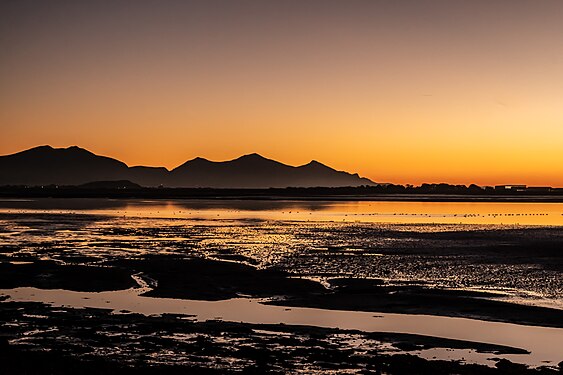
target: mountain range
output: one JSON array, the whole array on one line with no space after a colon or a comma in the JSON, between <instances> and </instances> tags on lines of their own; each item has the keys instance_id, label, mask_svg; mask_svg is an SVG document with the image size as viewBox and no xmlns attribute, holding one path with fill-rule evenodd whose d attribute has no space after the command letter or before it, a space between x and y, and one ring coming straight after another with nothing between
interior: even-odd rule
<instances>
[{"instance_id":1,"label":"mountain range","mask_svg":"<svg viewBox=\"0 0 563 375\"><path fill-rule=\"evenodd\" d=\"M314 160L307 164L295 167L275 161L254 153L242 156L233 160L217 162L198 157L170 170L163 167L129 166L119 160L95 154L80 147L56 148L49 146L40 146L14 154L0 156L0 185L25 185L29 186L52 185L78 185L99 181L118 181L127 180L142 186L193 187L232 188L307 187L321 186L326 187L376 185L373 181L354 174L336 170Z\"/></svg>"}]
</instances>

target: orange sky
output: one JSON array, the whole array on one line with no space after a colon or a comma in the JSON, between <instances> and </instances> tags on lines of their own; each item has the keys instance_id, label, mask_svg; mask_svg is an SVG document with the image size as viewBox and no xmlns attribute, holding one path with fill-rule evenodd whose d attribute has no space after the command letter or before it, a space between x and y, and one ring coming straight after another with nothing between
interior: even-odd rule
<instances>
[{"instance_id":1,"label":"orange sky","mask_svg":"<svg viewBox=\"0 0 563 375\"><path fill-rule=\"evenodd\" d=\"M34 1L1 2L0 12L0 155L44 144L55 146L79 145L94 152L114 157L132 165L162 165L172 168L197 155L220 161L253 152L293 165L303 164L312 159L382 182L407 183L438 182L492 184L514 183L563 186L563 4L559 1L355 1L210 1L195 2L177 1L118 1L114 2Z\"/></svg>"}]
</instances>

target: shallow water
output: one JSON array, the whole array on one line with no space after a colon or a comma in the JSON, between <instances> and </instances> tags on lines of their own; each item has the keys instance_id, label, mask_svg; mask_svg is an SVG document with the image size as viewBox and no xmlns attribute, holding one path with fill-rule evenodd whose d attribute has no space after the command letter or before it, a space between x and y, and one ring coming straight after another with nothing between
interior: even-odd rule
<instances>
[{"instance_id":1,"label":"shallow water","mask_svg":"<svg viewBox=\"0 0 563 375\"><path fill-rule=\"evenodd\" d=\"M139 217L221 219L247 219L296 221L331 221L418 224L416 223L459 224L537 225L563 226L563 203L467 202L416 202L394 201L301 201L279 200L180 200L92 199L70 199L8 199L0 200L0 212L7 213L39 212L82 213Z\"/></svg>"},{"instance_id":2,"label":"shallow water","mask_svg":"<svg viewBox=\"0 0 563 375\"><path fill-rule=\"evenodd\" d=\"M521 303L563 309L562 255L560 245L563 241L563 203L382 202L360 201L333 202L322 201L185 200L38 199L34 200L0 200L0 261L22 266L40 259L66 264L102 265L117 259L141 257L154 254L171 254L182 257L194 256L251 263L260 268L277 267L300 277L311 278L325 283L332 277L379 278L390 284L406 281L439 288L475 289L497 292L500 299ZM539 366L547 359L552 366L563 358L558 343L563 342L562 329L535 327L424 315L386 314L272 306L260 304L258 300L240 299L210 302L140 297L143 288L112 292L92 293L18 288L1 292L19 301L43 301L57 306L96 307L152 314L172 313L195 314L201 320L218 318L251 323L274 323L299 324L362 330L410 333L506 345L531 350L531 355L501 355L509 360ZM415 352L424 358L461 359L474 363L494 364L491 353L435 348Z\"/></svg>"},{"instance_id":3,"label":"shallow water","mask_svg":"<svg viewBox=\"0 0 563 375\"><path fill-rule=\"evenodd\" d=\"M239 298L219 301L203 301L145 297L139 295L151 289L139 278L135 278L143 287L125 290L94 293L90 292L77 292L62 290L45 290L34 288L20 288L0 290L0 295L10 296L10 301L25 302L40 302L47 303L55 307L92 308L112 309L117 312L124 311L150 315L170 313L188 315L196 321L219 320L257 324L270 324L307 325L348 330L358 330L366 332L390 332L414 334L503 345L528 350L531 354L503 354L479 353L473 350L436 348L419 351L415 353L428 359L437 358L455 360L463 358L468 363L494 364L490 357L502 358L532 366L555 365L563 359L563 353L559 344L563 342L563 329L520 325L471 319L423 315L361 312L275 306L262 304L256 299Z\"/></svg>"},{"instance_id":4,"label":"shallow water","mask_svg":"<svg viewBox=\"0 0 563 375\"><path fill-rule=\"evenodd\" d=\"M294 274L321 280L328 277L361 277L380 278L389 281L415 281L448 288L470 288L499 291L499 298L509 298L520 303L563 308L563 283L561 279L561 250L556 248L563 243L563 228L557 225L563 206L555 203L453 203L429 202L353 202L210 200L167 200L159 201L91 199L0 200L0 257L12 263L46 258L64 263L73 262L99 263L109 259L135 257L150 254L173 254L177 256L199 256L250 262L261 268L276 266ZM501 219L549 222L553 226L474 223L470 221L502 221L492 213L507 212ZM453 218L465 224L449 223ZM419 223L442 220L446 223ZM473 212L472 216L462 216L463 212ZM377 220L394 220L398 222L377 222ZM529 246L524 252L520 246Z\"/></svg>"}]
</instances>

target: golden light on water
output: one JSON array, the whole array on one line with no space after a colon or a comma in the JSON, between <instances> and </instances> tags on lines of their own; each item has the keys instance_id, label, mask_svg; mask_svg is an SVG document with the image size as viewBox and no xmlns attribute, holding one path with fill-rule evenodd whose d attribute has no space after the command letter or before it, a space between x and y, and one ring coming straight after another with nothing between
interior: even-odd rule
<instances>
[{"instance_id":1,"label":"golden light on water","mask_svg":"<svg viewBox=\"0 0 563 375\"><path fill-rule=\"evenodd\" d=\"M38 199L27 202L13 201L4 201L0 213L6 214L21 213L36 214L52 212L55 208L60 214L90 214L111 217L154 220L152 219L195 220L208 220L214 225L221 226L223 221L230 225L233 221L240 220L278 221L285 222L307 222L421 224L430 224L428 228L419 227L418 231L449 230L448 224L487 225L516 225L563 226L563 203L481 202L435 202L381 201L282 201L230 200L226 201L206 200L119 201L79 200L67 202L63 199Z\"/></svg>"}]
</instances>

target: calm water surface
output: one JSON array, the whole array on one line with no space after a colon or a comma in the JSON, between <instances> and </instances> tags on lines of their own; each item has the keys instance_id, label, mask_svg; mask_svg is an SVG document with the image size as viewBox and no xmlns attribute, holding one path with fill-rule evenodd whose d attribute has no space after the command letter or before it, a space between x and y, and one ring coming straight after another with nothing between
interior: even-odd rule
<instances>
[{"instance_id":1,"label":"calm water surface","mask_svg":"<svg viewBox=\"0 0 563 375\"><path fill-rule=\"evenodd\" d=\"M6 213L23 212L65 212L131 216L140 216L170 218L233 219L248 219L298 221L330 221L392 223L414 224L418 223L457 224L539 225L556 226L563 226L563 203L523 203L501 202L420 202L332 201L285 201L245 200L122 200L100 199L34 199L32 200L0 200L0 212Z\"/></svg>"},{"instance_id":2,"label":"calm water surface","mask_svg":"<svg viewBox=\"0 0 563 375\"><path fill-rule=\"evenodd\" d=\"M150 254L170 254L227 259L247 259L259 267L279 267L297 275L312 277L372 277L393 281L398 280L421 281L441 287L487 289L501 292L500 296L522 303L563 308L563 283L561 279L561 249L557 249L563 241L563 203L547 203L358 202L222 200L138 200L85 199L37 199L33 200L0 200L0 246L11 261L26 261L30 258L51 259L64 262L89 256L93 261Z\"/></svg>"},{"instance_id":3,"label":"calm water surface","mask_svg":"<svg viewBox=\"0 0 563 375\"><path fill-rule=\"evenodd\" d=\"M563 203L426 202L209 200L7 199L0 201L0 245L4 259L17 265L42 258L64 263L87 262L97 265L109 259L137 257L149 254L170 254L236 260L245 259L262 268L274 266L304 277L371 277L393 282L412 281L445 288L475 288L499 292L499 299L563 309L563 283L561 279L560 252L553 246L563 242ZM267 306L245 299L211 302L151 298L138 296L143 289L96 293L19 288L0 292L20 301L41 301L59 305L101 307L152 314L171 312L193 314L202 320L216 318L253 323L309 324L327 327L412 333L501 344L528 349L533 354L504 356L509 359L534 365L563 359L557 343L563 342L563 330L453 318L396 314L381 314ZM491 354L432 349L420 352L420 356L454 359L466 358L478 363L490 363Z\"/></svg>"},{"instance_id":4,"label":"calm water surface","mask_svg":"<svg viewBox=\"0 0 563 375\"><path fill-rule=\"evenodd\" d=\"M559 345L563 340L563 329L520 325L461 318L454 318L438 316L329 310L309 308L274 306L261 304L259 300L240 298L218 301L202 301L144 297L139 294L149 291L150 287L140 279L135 277L142 287L120 291L95 293L58 290L44 290L33 288L0 289L0 295L10 296L10 300L24 302L42 302L50 304L55 307L96 308L133 312L147 315L174 314L186 314L198 321L219 320L257 324L273 324L306 325L369 332L390 332L414 334L503 345L528 350L530 354L498 354L493 356L532 366L555 365L562 359L563 353ZM428 359L439 358L450 360L463 360L467 362L494 365L491 353L480 353L472 350L444 349L437 348L421 351L417 354Z\"/></svg>"}]
</instances>

